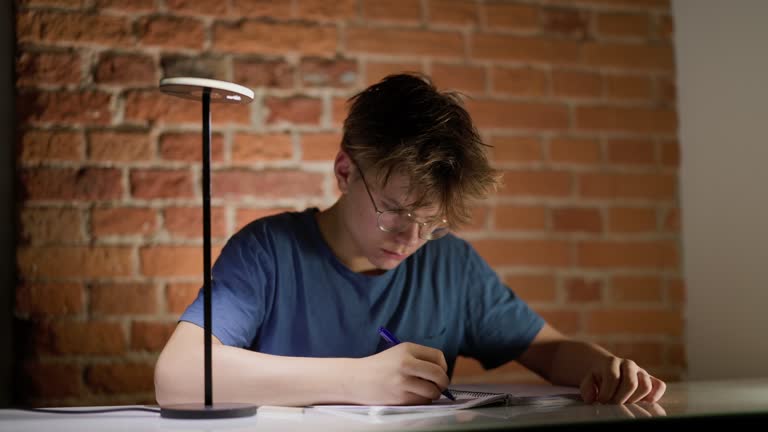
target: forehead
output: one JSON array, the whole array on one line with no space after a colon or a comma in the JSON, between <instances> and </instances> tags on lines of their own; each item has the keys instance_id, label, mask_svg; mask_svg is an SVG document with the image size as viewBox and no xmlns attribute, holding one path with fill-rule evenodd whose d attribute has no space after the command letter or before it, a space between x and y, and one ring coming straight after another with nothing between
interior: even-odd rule
<instances>
[{"instance_id":1,"label":"forehead","mask_svg":"<svg viewBox=\"0 0 768 432\"><path fill-rule=\"evenodd\" d=\"M392 173L386 184L382 184L383 177L377 176L370 180L366 175L366 180L372 181L371 187L375 189L380 200L388 209L398 208L411 210L418 215L422 217L434 217L438 215L439 210L439 206L437 202L429 201L415 209L413 204L421 197L422 192L417 188L410 190L410 179L405 175L401 173Z\"/></svg>"}]
</instances>

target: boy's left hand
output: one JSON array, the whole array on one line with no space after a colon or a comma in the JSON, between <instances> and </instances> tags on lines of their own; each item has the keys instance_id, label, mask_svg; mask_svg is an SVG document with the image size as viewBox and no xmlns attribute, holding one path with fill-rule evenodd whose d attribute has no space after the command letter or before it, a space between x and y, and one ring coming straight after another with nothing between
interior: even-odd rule
<instances>
[{"instance_id":1,"label":"boy's left hand","mask_svg":"<svg viewBox=\"0 0 768 432\"><path fill-rule=\"evenodd\" d=\"M582 381L580 389L583 400L587 403L599 402L606 404L631 404L641 401L655 403L662 397L666 389L666 384L661 380L651 375L631 360L610 356L602 364L596 365Z\"/></svg>"}]
</instances>

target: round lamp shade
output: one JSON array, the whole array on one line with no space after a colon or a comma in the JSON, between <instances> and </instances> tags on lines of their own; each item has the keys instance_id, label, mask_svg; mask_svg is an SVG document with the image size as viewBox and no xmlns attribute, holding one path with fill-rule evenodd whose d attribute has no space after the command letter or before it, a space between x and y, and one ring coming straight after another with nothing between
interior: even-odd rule
<instances>
[{"instance_id":1,"label":"round lamp shade","mask_svg":"<svg viewBox=\"0 0 768 432\"><path fill-rule=\"evenodd\" d=\"M211 98L211 102L218 102L236 104L246 104L251 102L254 98L254 92L250 89L240 85L224 81L210 79L189 77L174 77L161 79L160 84L160 90L165 93L183 98L195 100L202 100L202 96L205 89L210 89Z\"/></svg>"}]
</instances>

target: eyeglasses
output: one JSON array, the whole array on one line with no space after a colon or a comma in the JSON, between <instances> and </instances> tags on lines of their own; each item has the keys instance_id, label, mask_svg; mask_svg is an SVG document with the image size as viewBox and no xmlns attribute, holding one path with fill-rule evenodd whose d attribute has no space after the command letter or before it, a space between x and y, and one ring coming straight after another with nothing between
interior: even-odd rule
<instances>
[{"instance_id":1,"label":"eyeglasses","mask_svg":"<svg viewBox=\"0 0 768 432\"><path fill-rule=\"evenodd\" d=\"M434 240L445 236L449 231L449 226L446 219L439 219L423 222L418 221L410 211L406 210L379 210L371 193L363 172L355 162L360 173L367 193L377 214L377 223L380 230L387 232L401 233L409 229L415 223L418 227L418 237L424 240Z\"/></svg>"}]
</instances>

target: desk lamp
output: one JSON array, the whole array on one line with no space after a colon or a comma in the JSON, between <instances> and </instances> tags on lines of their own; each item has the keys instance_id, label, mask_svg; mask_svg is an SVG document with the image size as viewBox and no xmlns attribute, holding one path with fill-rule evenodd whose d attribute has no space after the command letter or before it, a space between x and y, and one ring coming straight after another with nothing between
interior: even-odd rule
<instances>
[{"instance_id":1,"label":"desk lamp","mask_svg":"<svg viewBox=\"0 0 768 432\"><path fill-rule=\"evenodd\" d=\"M203 229L204 252L203 257L204 279L203 287L204 297L204 374L205 400L204 404L180 404L161 407L161 416L168 418L197 419L229 418L251 416L256 413L257 407L247 404L225 403L214 404L212 394L212 329L211 274L211 259L210 190L211 128L210 103L215 102L237 104L248 104L254 99L254 92L247 88L230 82L208 79L188 77L173 77L160 80L160 90L165 93L182 98L202 101L202 151Z\"/></svg>"}]
</instances>

